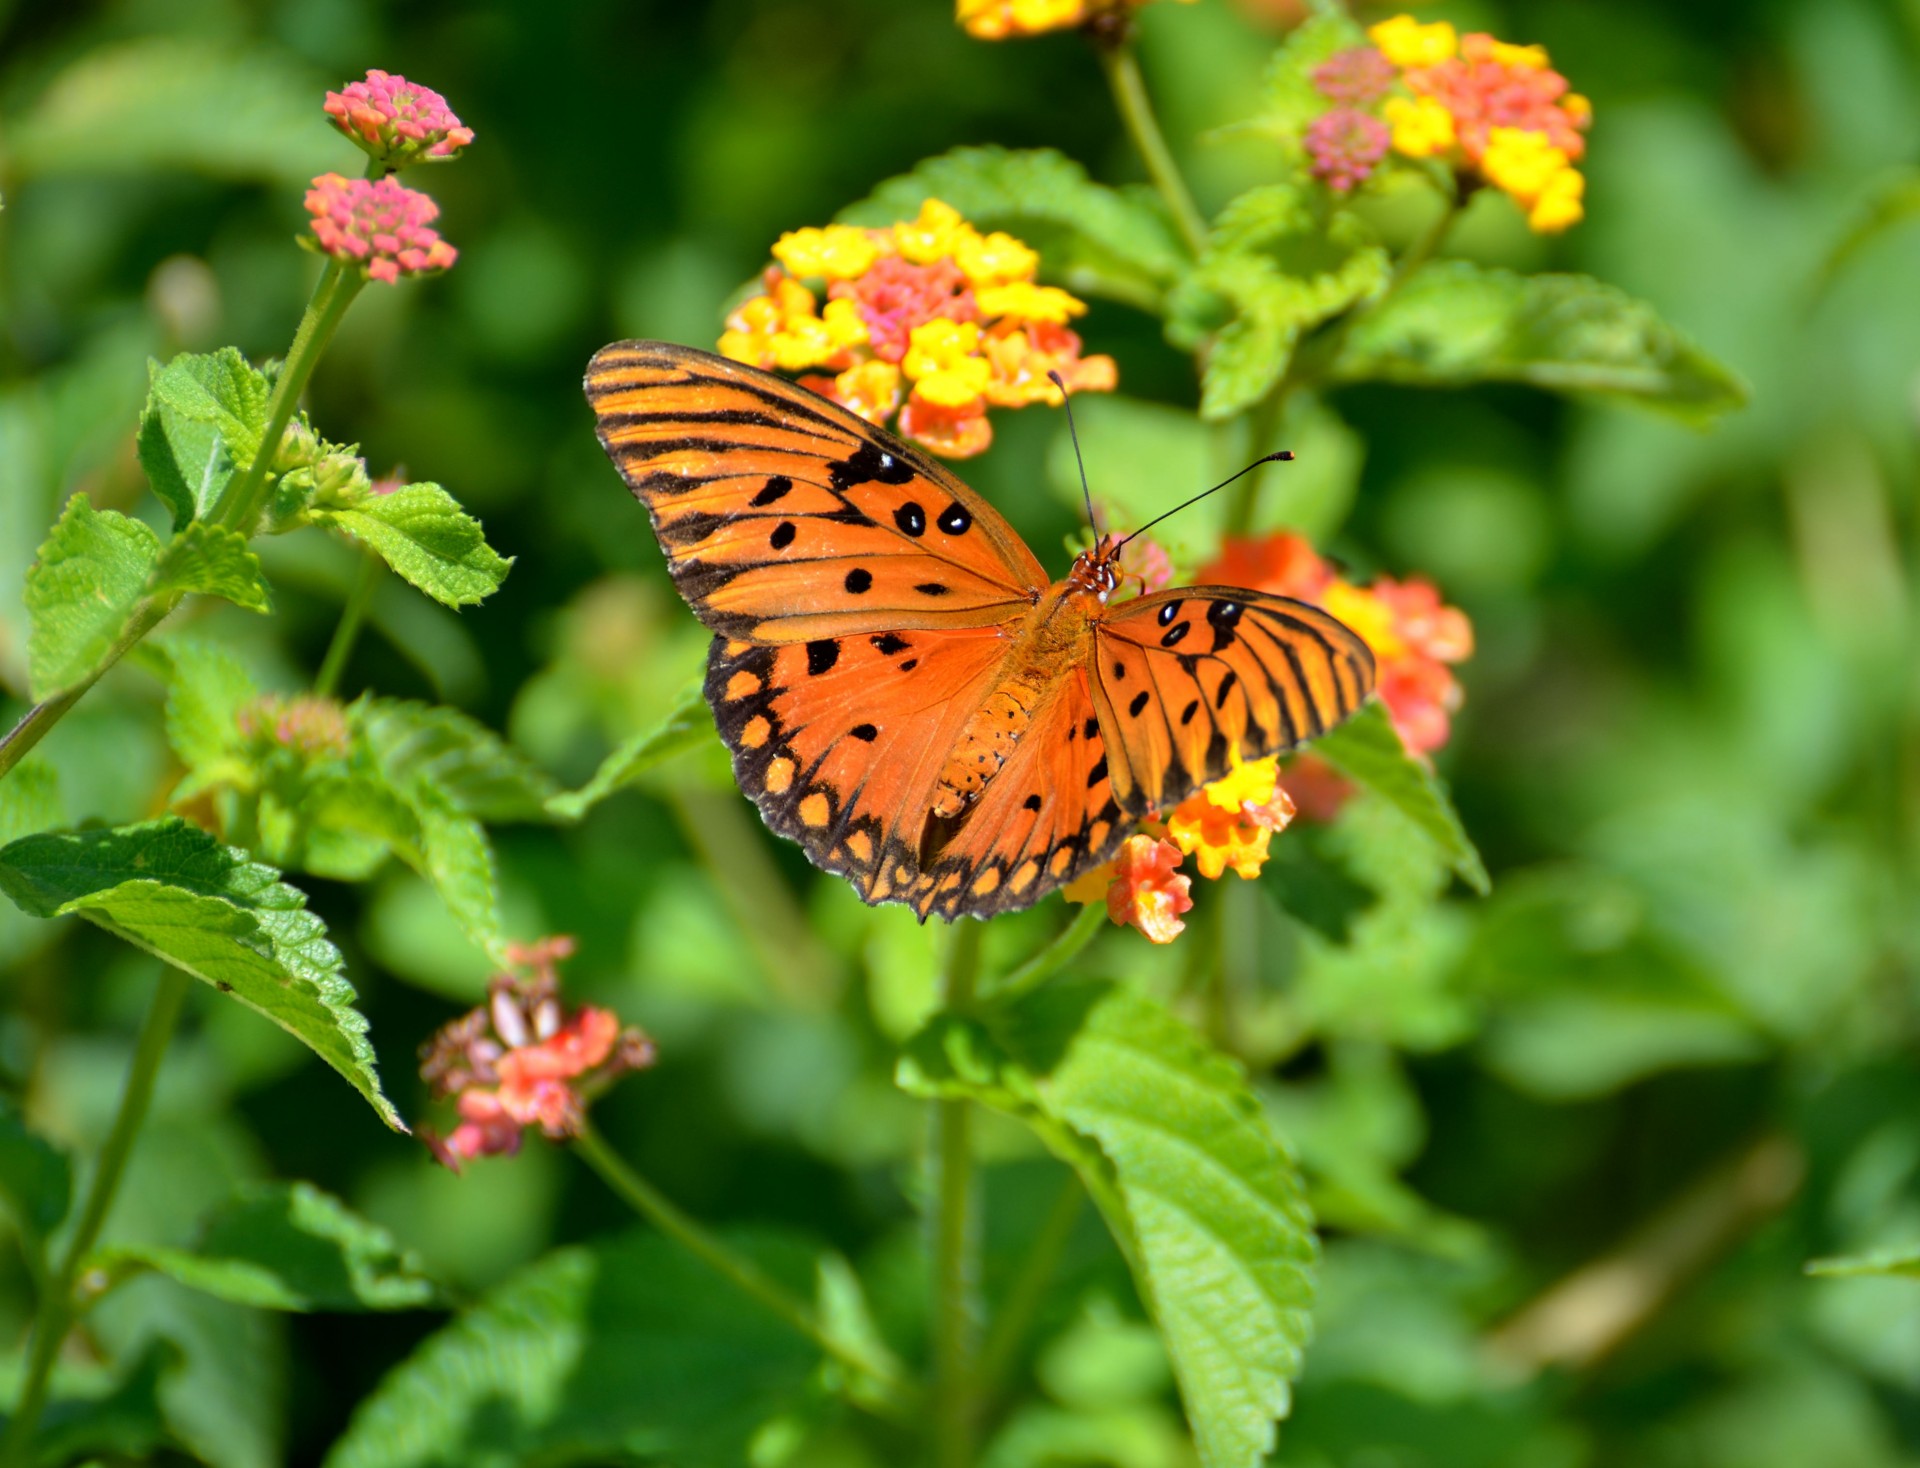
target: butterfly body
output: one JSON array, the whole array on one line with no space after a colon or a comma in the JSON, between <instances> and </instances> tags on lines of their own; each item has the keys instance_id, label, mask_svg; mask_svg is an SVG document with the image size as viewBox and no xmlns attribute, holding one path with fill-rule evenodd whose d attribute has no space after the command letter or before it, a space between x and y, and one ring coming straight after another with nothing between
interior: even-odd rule
<instances>
[{"instance_id":1,"label":"butterfly body","mask_svg":"<svg viewBox=\"0 0 1920 1468\"><path fill-rule=\"evenodd\" d=\"M740 783L773 829L798 841L816 864L848 877L866 902L900 902L951 918L1023 907L1113 855L1133 824L1248 760L1300 745L1355 710L1373 689L1373 659L1358 637L1323 610L1239 588L1189 587L1116 602L1118 540L1106 536L1054 583L1012 529L968 487L897 439L785 380L707 353L661 343L621 342L597 353L585 379L603 444L651 516L679 590L715 635L705 688Z\"/></svg>"}]
</instances>

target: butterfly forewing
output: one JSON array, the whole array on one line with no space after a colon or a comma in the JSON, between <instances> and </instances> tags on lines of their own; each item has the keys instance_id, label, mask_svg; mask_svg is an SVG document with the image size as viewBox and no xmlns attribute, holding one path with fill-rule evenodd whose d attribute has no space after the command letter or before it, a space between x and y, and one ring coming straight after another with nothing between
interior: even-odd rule
<instances>
[{"instance_id":1,"label":"butterfly forewing","mask_svg":"<svg viewBox=\"0 0 1920 1468\"><path fill-rule=\"evenodd\" d=\"M1374 661L1364 641L1337 619L1308 604L1242 589L1188 586L1122 603L1096 622L1093 698L1110 748L1118 752L1113 771L1116 801L1130 814L1143 815L1168 807L1230 771L1234 750L1246 761L1294 749L1355 713L1374 689Z\"/></svg>"},{"instance_id":2,"label":"butterfly forewing","mask_svg":"<svg viewBox=\"0 0 1920 1468\"><path fill-rule=\"evenodd\" d=\"M621 342L596 353L585 379L601 442L650 514L679 589L704 622L721 635L764 642L796 642L901 629L993 626L1019 616L1048 581L1036 559L1002 518L955 477L888 433L784 379L707 353L660 343Z\"/></svg>"}]
</instances>

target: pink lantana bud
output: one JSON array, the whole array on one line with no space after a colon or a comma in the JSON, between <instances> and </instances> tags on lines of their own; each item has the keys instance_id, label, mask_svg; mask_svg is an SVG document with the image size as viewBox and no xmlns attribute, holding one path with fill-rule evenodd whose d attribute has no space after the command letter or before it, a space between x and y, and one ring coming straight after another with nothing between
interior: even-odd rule
<instances>
[{"instance_id":1,"label":"pink lantana bud","mask_svg":"<svg viewBox=\"0 0 1920 1468\"><path fill-rule=\"evenodd\" d=\"M429 227L440 211L430 197L386 177L378 180L352 179L330 173L315 178L304 202L311 215L314 247L333 258L361 265L369 278L395 284L402 275L417 275L445 270L455 262L458 252Z\"/></svg>"},{"instance_id":2,"label":"pink lantana bud","mask_svg":"<svg viewBox=\"0 0 1920 1468\"><path fill-rule=\"evenodd\" d=\"M334 126L377 160L394 169L419 161L441 161L452 158L474 140L474 133L450 110L440 93L375 68L361 81L347 84L340 92L328 92L324 108Z\"/></svg>"},{"instance_id":3,"label":"pink lantana bud","mask_svg":"<svg viewBox=\"0 0 1920 1468\"><path fill-rule=\"evenodd\" d=\"M1395 68L1380 51L1372 46L1360 46L1338 52L1313 70L1312 79L1315 89L1331 100L1356 105L1374 102L1388 94L1395 79Z\"/></svg>"},{"instance_id":4,"label":"pink lantana bud","mask_svg":"<svg viewBox=\"0 0 1920 1468\"><path fill-rule=\"evenodd\" d=\"M1346 194L1369 176L1388 150L1392 132L1380 119L1352 108L1340 107L1319 116L1308 128L1303 142L1312 160L1311 171L1337 193Z\"/></svg>"}]
</instances>

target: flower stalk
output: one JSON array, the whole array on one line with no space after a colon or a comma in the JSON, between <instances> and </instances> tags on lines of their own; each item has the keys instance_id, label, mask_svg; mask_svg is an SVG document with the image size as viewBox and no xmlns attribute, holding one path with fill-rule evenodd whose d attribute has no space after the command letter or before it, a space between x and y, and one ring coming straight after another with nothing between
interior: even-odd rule
<instances>
[{"instance_id":1,"label":"flower stalk","mask_svg":"<svg viewBox=\"0 0 1920 1468\"><path fill-rule=\"evenodd\" d=\"M1124 38L1113 44L1103 44L1096 47L1120 116L1142 158L1152 182L1168 208L1188 248L1196 258L1207 250L1210 232L1167 143L1152 106L1131 40Z\"/></svg>"},{"instance_id":2,"label":"flower stalk","mask_svg":"<svg viewBox=\"0 0 1920 1468\"><path fill-rule=\"evenodd\" d=\"M933 1102L933 1203L931 1217L935 1316L933 1345L935 1462L942 1468L972 1468L978 1426L976 1359L979 1325L979 1230L972 1148L973 1118L971 1102L956 1098ZM974 1004L982 925L963 919L953 926L941 994L943 1010L948 1014L965 1013Z\"/></svg>"}]
</instances>

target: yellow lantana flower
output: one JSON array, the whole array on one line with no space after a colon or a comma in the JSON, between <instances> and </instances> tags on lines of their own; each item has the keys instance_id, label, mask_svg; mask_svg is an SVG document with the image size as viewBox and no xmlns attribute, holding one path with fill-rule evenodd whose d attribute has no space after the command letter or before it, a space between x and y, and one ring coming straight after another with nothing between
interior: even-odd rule
<instances>
[{"instance_id":1,"label":"yellow lantana flower","mask_svg":"<svg viewBox=\"0 0 1920 1468\"><path fill-rule=\"evenodd\" d=\"M1394 65L1403 68L1418 68L1436 65L1453 58L1458 51L1458 38L1454 27L1445 21L1422 25L1412 15L1403 14L1370 27L1367 34L1381 53Z\"/></svg>"},{"instance_id":2,"label":"yellow lantana flower","mask_svg":"<svg viewBox=\"0 0 1920 1468\"><path fill-rule=\"evenodd\" d=\"M1320 602L1324 608L1362 638L1378 659L1398 657L1406 648L1396 630L1393 609L1370 591L1336 579L1327 588Z\"/></svg>"},{"instance_id":3,"label":"yellow lantana flower","mask_svg":"<svg viewBox=\"0 0 1920 1468\"><path fill-rule=\"evenodd\" d=\"M1488 141L1481 160L1481 170L1488 181L1523 203L1530 205L1540 196L1554 177L1569 170L1569 157L1564 151L1554 146L1544 134L1530 130L1496 126L1489 130Z\"/></svg>"},{"instance_id":4,"label":"yellow lantana flower","mask_svg":"<svg viewBox=\"0 0 1920 1468\"><path fill-rule=\"evenodd\" d=\"M961 241L979 236L957 210L938 199L927 198L915 220L896 223L892 228L892 238L902 257L915 264L928 264L952 256Z\"/></svg>"},{"instance_id":5,"label":"yellow lantana flower","mask_svg":"<svg viewBox=\"0 0 1920 1468\"><path fill-rule=\"evenodd\" d=\"M879 256L881 250L867 231L854 226L833 225L823 228L808 227L782 235L772 249L772 254L796 277L846 280L861 276Z\"/></svg>"},{"instance_id":6,"label":"yellow lantana flower","mask_svg":"<svg viewBox=\"0 0 1920 1468\"><path fill-rule=\"evenodd\" d=\"M979 309L984 315L1013 317L1021 320L1063 324L1070 319L1085 313L1086 305L1066 291L1058 288L1021 281L1003 285L982 288L975 294Z\"/></svg>"},{"instance_id":7,"label":"yellow lantana flower","mask_svg":"<svg viewBox=\"0 0 1920 1468\"><path fill-rule=\"evenodd\" d=\"M1570 227L1583 217L1584 176L1570 166L1551 176L1527 214L1529 226L1538 233L1558 233Z\"/></svg>"},{"instance_id":8,"label":"yellow lantana flower","mask_svg":"<svg viewBox=\"0 0 1920 1468\"><path fill-rule=\"evenodd\" d=\"M1455 145L1457 136L1453 116L1443 104L1429 96L1388 98L1383 107L1384 116L1391 129L1393 150L1411 158L1426 158L1447 152Z\"/></svg>"},{"instance_id":9,"label":"yellow lantana flower","mask_svg":"<svg viewBox=\"0 0 1920 1468\"><path fill-rule=\"evenodd\" d=\"M983 236L975 232L956 241L954 257L956 263L972 284L978 287L1008 282L1031 280L1038 269L1039 255L1014 236L998 231Z\"/></svg>"},{"instance_id":10,"label":"yellow lantana flower","mask_svg":"<svg viewBox=\"0 0 1920 1468\"><path fill-rule=\"evenodd\" d=\"M1230 751L1231 768L1227 775L1206 785L1203 790L1209 803L1222 810L1239 813L1245 805L1266 806L1274 800L1278 779L1277 756L1242 763L1237 748Z\"/></svg>"},{"instance_id":11,"label":"yellow lantana flower","mask_svg":"<svg viewBox=\"0 0 1920 1468\"><path fill-rule=\"evenodd\" d=\"M941 407L961 408L981 398L991 378L991 366L984 358L974 355L981 337L977 324L938 318L913 329L909 347L901 365L906 375L915 382L915 392L921 399Z\"/></svg>"}]
</instances>

